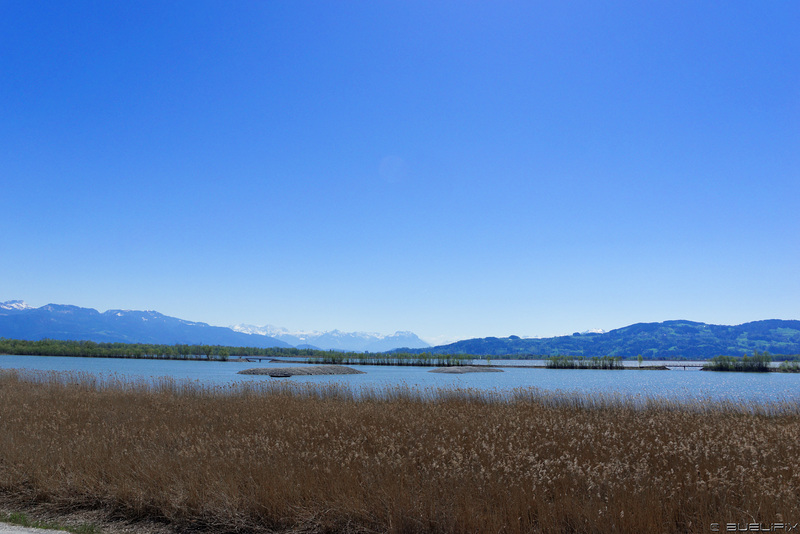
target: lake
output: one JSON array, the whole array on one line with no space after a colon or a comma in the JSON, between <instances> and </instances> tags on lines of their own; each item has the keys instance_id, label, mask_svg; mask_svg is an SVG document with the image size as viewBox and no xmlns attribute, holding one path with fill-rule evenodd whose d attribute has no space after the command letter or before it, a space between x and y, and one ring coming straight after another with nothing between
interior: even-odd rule
<instances>
[{"instance_id":1,"label":"lake","mask_svg":"<svg viewBox=\"0 0 800 534\"><path fill-rule=\"evenodd\" d=\"M302 365L294 362L264 363L95 358L1 355L0 368L87 372L100 375L116 374L133 379L149 380L163 376L194 381L210 385L225 385L232 382L274 380L314 383L341 383L357 388L404 385L422 388L466 388L503 391L531 387L546 391L556 391L650 396L685 400L700 399L754 401L769 403L787 400L800 402L800 373L758 373L702 372L695 368L682 369L678 366L668 371L561 370L540 368L504 368L502 373L474 373L459 375L430 373L431 367L351 365L367 374L339 376L298 376L290 378L271 378L267 376L237 375L238 371L258 367L280 367ZM542 361L506 360L492 360L492 364L517 365L533 364L544 365ZM650 362L645 365L680 365L693 362ZM626 363L635 367L635 361Z\"/></svg>"}]
</instances>

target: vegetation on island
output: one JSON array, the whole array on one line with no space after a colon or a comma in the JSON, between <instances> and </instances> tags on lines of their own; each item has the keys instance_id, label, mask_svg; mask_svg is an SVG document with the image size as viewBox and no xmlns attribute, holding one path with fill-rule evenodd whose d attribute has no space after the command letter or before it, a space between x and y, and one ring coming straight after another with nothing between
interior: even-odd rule
<instances>
[{"instance_id":1,"label":"vegetation on island","mask_svg":"<svg viewBox=\"0 0 800 534\"><path fill-rule=\"evenodd\" d=\"M761 353L755 351L752 357L745 355L739 358L723 355L716 356L711 359L708 364L703 367L703 370L720 371L753 372L770 372L772 357L767 352Z\"/></svg>"},{"instance_id":2,"label":"vegetation on island","mask_svg":"<svg viewBox=\"0 0 800 534\"><path fill-rule=\"evenodd\" d=\"M416 390L398 387L357 392L343 386L260 381L213 387L172 380L135 382L116 377L0 370L0 496L6 509L23 509L31 503L57 511L90 510L130 522L155 520L172 532L334 532L440 533L491 532L707 532L712 524L771 522L800 518L800 405L795 401L766 405L708 401L628 400L619 397L518 390L503 398L490 391Z\"/></svg>"},{"instance_id":3,"label":"vegetation on island","mask_svg":"<svg viewBox=\"0 0 800 534\"><path fill-rule=\"evenodd\" d=\"M471 364L473 360L471 356L460 354L447 355L423 353L418 354L398 353L382 353L378 354L366 353L346 353L330 351L326 351L321 355L316 355L309 358L309 363L333 364L342 365L394 365L423 366L458 366Z\"/></svg>"},{"instance_id":4,"label":"vegetation on island","mask_svg":"<svg viewBox=\"0 0 800 534\"><path fill-rule=\"evenodd\" d=\"M791 359L793 360L786 360L782 361L778 367L778 372L787 372L800 373L800 359L796 358Z\"/></svg>"},{"instance_id":5,"label":"vegetation on island","mask_svg":"<svg viewBox=\"0 0 800 534\"><path fill-rule=\"evenodd\" d=\"M607 370L620 370L624 369L621 357L613 357L609 356L588 358L564 356L553 356L547 360L547 368L552 369L584 369Z\"/></svg>"},{"instance_id":6,"label":"vegetation on island","mask_svg":"<svg viewBox=\"0 0 800 534\"><path fill-rule=\"evenodd\" d=\"M712 358L703 368L703 370L718 371L749 372L800 372L800 361L796 358L783 360L780 365L776 367L771 365L772 357L769 353L754 351L752 356L745 355L739 358L730 356L722 355Z\"/></svg>"}]
</instances>

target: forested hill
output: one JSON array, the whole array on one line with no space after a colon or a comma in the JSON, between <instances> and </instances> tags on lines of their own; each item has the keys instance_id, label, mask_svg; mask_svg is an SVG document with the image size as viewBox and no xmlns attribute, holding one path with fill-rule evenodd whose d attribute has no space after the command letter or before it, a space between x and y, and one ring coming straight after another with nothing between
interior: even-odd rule
<instances>
[{"instance_id":1,"label":"forested hill","mask_svg":"<svg viewBox=\"0 0 800 534\"><path fill-rule=\"evenodd\" d=\"M525 339L514 336L503 338L494 337L465 340L424 350L436 354L455 354L462 353L491 356L509 355L516 357L527 355L615 356L634 357L640 354L646 358L668 359L677 357L694 358L708 358L719 355L739 356L756 350L773 354L800 354L800 320L767 320L751 322L734 326L716 325L680 320L657 323L640 323L603 333L576 334L551 338Z\"/></svg>"}]
</instances>

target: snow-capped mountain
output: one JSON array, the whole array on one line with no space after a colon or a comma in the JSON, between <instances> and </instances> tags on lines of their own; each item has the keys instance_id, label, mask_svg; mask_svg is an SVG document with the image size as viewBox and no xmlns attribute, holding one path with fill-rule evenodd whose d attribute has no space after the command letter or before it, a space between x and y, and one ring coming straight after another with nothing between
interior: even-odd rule
<instances>
[{"instance_id":1,"label":"snow-capped mountain","mask_svg":"<svg viewBox=\"0 0 800 534\"><path fill-rule=\"evenodd\" d=\"M247 324L240 324L229 327L235 331L250 334L273 336L286 335L294 335L288 329L274 326L272 325L259 326ZM301 332L296 334L302 334Z\"/></svg>"},{"instance_id":2,"label":"snow-capped mountain","mask_svg":"<svg viewBox=\"0 0 800 534\"><path fill-rule=\"evenodd\" d=\"M608 332L604 330L599 328L593 328L595 329L591 329L581 332L582 335L593 334L604 334Z\"/></svg>"},{"instance_id":3,"label":"snow-capped mountain","mask_svg":"<svg viewBox=\"0 0 800 534\"><path fill-rule=\"evenodd\" d=\"M293 332L288 329L271 325L260 326L242 324L230 327L235 331L243 333L265 335L275 338L295 346L309 346L324 350L334 350L360 352L381 352L401 348L426 348L431 346L422 340L412 332L404 331L398 331L390 335L368 332L344 332L337 330L324 332L316 331L303 331Z\"/></svg>"},{"instance_id":4,"label":"snow-capped mountain","mask_svg":"<svg viewBox=\"0 0 800 534\"><path fill-rule=\"evenodd\" d=\"M35 309L19 299L0 303L0 337L34 340L48 338L66 340L88 340L100 342L154 343L159 344L200 344L265 347L287 347L294 346L360 352L382 352L398 348L420 349L430 346L411 332L397 332L391 335L361 332L343 332L336 330L328 332L291 332L287 329L271 326L238 325L230 328L214 326L167 316L155 311L147 311L112 309L104 312L72 305L49 304Z\"/></svg>"},{"instance_id":5,"label":"snow-capped mountain","mask_svg":"<svg viewBox=\"0 0 800 534\"><path fill-rule=\"evenodd\" d=\"M11 300L4 302L0 303L0 309L11 310L21 310L32 309L28 304L21 300Z\"/></svg>"}]
</instances>

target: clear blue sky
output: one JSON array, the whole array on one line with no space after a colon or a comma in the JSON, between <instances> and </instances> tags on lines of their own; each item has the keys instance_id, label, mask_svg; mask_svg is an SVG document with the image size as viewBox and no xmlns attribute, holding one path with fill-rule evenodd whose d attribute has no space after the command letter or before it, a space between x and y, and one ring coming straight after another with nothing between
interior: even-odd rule
<instances>
[{"instance_id":1,"label":"clear blue sky","mask_svg":"<svg viewBox=\"0 0 800 534\"><path fill-rule=\"evenodd\" d=\"M154 309L168 315L220 325L269 323L294 329L391 331L410 330L429 340L508 335L552 335L679 318L727 325L768 318L800 319L800 5L796 2L618 2L144 1L0 1L0 300L22 299L37 307L53 301L95 308Z\"/></svg>"}]
</instances>

